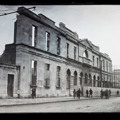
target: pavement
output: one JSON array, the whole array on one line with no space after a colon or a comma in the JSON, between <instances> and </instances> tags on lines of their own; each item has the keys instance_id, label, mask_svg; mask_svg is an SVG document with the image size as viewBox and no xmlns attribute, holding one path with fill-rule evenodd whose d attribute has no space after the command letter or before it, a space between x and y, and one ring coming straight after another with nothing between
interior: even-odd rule
<instances>
[{"instance_id":1,"label":"pavement","mask_svg":"<svg viewBox=\"0 0 120 120\"><path fill-rule=\"evenodd\" d=\"M91 97L93 98L85 97L80 97L80 100L77 98L74 99L72 96L69 96L65 97L54 97L40 98L33 98L35 99L31 98L13 98L9 99L11 98L7 99L0 99L0 107L11 106L25 105L40 104L50 103L63 102L75 101L88 100L96 99L100 99L100 97Z\"/></svg>"}]
</instances>

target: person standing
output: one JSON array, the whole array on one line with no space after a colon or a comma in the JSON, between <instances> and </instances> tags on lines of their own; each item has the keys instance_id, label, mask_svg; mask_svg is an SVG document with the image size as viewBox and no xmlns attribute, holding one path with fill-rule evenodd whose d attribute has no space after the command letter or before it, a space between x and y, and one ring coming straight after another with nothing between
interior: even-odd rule
<instances>
[{"instance_id":1,"label":"person standing","mask_svg":"<svg viewBox=\"0 0 120 120\"><path fill-rule=\"evenodd\" d=\"M86 97L88 97L88 90L86 90Z\"/></svg>"},{"instance_id":2,"label":"person standing","mask_svg":"<svg viewBox=\"0 0 120 120\"><path fill-rule=\"evenodd\" d=\"M100 94L102 100L103 97L103 90L101 88Z\"/></svg>"},{"instance_id":3,"label":"person standing","mask_svg":"<svg viewBox=\"0 0 120 120\"><path fill-rule=\"evenodd\" d=\"M89 92L91 99L92 97L93 92L91 88L90 88Z\"/></svg>"},{"instance_id":4,"label":"person standing","mask_svg":"<svg viewBox=\"0 0 120 120\"><path fill-rule=\"evenodd\" d=\"M73 96L75 100L76 94L76 90L74 88L73 92Z\"/></svg>"}]
</instances>

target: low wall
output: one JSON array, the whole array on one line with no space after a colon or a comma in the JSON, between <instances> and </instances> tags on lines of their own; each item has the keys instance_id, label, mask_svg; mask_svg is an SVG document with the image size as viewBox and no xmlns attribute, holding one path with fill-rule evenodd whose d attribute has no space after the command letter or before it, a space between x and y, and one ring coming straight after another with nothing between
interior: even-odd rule
<instances>
[{"instance_id":1,"label":"low wall","mask_svg":"<svg viewBox=\"0 0 120 120\"><path fill-rule=\"evenodd\" d=\"M86 96L86 91L88 88L88 92L90 88L91 88L93 92L93 96L100 96L100 94L101 88L103 91L107 89L107 90L111 90L111 96L117 96L117 90L118 90L120 94L120 89L116 88L107 88L95 87L91 87L84 86L83 89L83 96Z\"/></svg>"}]
</instances>

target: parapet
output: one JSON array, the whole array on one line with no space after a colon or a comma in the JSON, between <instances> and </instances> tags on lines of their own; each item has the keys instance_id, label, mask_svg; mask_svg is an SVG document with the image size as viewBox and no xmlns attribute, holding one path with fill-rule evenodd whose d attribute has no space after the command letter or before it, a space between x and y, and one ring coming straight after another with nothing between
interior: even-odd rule
<instances>
[{"instance_id":1,"label":"parapet","mask_svg":"<svg viewBox=\"0 0 120 120\"><path fill-rule=\"evenodd\" d=\"M38 14L38 15L32 12L26 8L24 7L19 7L18 9L18 13L22 15L24 15L32 19L37 21L38 22L42 22L49 25L53 27L55 26L55 22L48 18L42 14Z\"/></svg>"},{"instance_id":2,"label":"parapet","mask_svg":"<svg viewBox=\"0 0 120 120\"><path fill-rule=\"evenodd\" d=\"M59 28L64 31L67 32L65 33L71 36L76 39L80 39L79 38L77 33L72 31L73 30L68 29L64 23L60 22L59 24Z\"/></svg>"},{"instance_id":3,"label":"parapet","mask_svg":"<svg viewBox=\"0 0 120 120\"><path fill-rule=\"evenodd\" d=\"M48 24L53 27L55 26L55 22L50 19L42 14L38 14L38 15L41 19L41 21L42 21L47 24Z\"/></svg>"}]
</instances>

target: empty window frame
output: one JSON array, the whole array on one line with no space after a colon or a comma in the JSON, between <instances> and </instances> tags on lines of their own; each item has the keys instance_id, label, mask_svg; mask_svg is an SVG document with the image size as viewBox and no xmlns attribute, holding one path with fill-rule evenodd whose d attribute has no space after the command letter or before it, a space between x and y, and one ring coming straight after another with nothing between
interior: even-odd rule
<instances>
[{"instance_id":1,"label":"empty window frame","mask_svg":"<svg viewBox=\"0 0 120 120\"><path fill-rule=\"evenodd\" d=\"M60 73L61 67L59 66L57 66L57 77L56 88L60 88Z\"/></svg>"},{"instance_id":2,"label":"empty window frame","mask_svg":"<svg viewBox=\"0 0 120 120\"><path fill-rule=\"evenodd\" d=\"M67 43L67 59L69 56L69 43Z\"/></svg>"},{"instance_id":3,"label":"empty window frame","mask_svg":"<svg viewBox=\"0 0 120 120\"><path fill-rule=\"evenodd\" d=\"M33 24L32 29L32 46L35 47L36 45L37 32L37 26L34 26Z\"/></svg>"},{"instance_id":4,"label":"empty window frame","mask_svg":"<svg viewBox=\"0 0 120 120\"><path fill-rule=\"evenodd\" d=\"M60 55L60 45L61 41L60 37L57 37L57 55Z\"/></svg>"},{"instance_id":5,"label":"empty window frame","mask_svg":"<svg viewBox=\"0 0 120 120\"><path fill-rule=\"evenodd\" d=\"M74 75L74 84L76 87L77 83L77 72L75 70Z\"/></svg>"},{"instance_id":6,"label":"empty window frame","mask_svg":"<svg viewBox=\"0 0 120 120\"><path fill-rule=\"evenodd\" d=\"M74 47L74 60L76 60L76 47Z\"/></svg>"},{"instance_id":7,"label":"empty window frame","mask_svg":"<svg viewBox=\"0 0 120 120\"><path fill-rule=\"evenodd\" d=\"M45 64L45 88L50 88L50 64Z\"/></svg>"},{"instance_id":8,"label":"empty window frame","mask_svg":"<svg viewBox=\"0 0 120 120\"><path fill-rule=\"evenodd\" d=\"M93 67L94 65L94 55L93 57Z\"/></svg>"},{"instance_id":9,"label":"empty window frame","mask_svg":"<svg viewBox=\"0 0 120 120\"><path fill-rule=\"evenodd\" d=\"M99 67L99 59L97 57L97 67Z\"/></svg>"},{"instance_id":10,"label":"empty window frame","mask_svg":"<svg viewBox=\"0 0 120 120\"><path fill-rule=\"evenodd\" d=\"M46 71L49 71L50 67L50 64L46 64Z\"/></svg>"},{"instance_id":11,"label":"empty window frame","mask_svg":"<svg viewBox=\"0 0 120 120\"><path fill-rule=\"evenodd\" d=\"M32 72L32 85L36 85L37 73L37 61L32 60L31 66Z\"/></svg>"},{"instance_id":12,"label":"empty window frame","mask_svg":"<svg viewBox=\"0 0 120 120\"><path fill-rule=\"evenodd\" d=\"M46 32L46 50L49 51L50 43L50 33L48 32Z\"/></svg>"},{"instance_id":13,"label":"empty window frame","mask_svg":"<svg viewBox=\"0 0 120 120\"><path fill-rule=\"evenodd\" d=\"M106 61L106 70L108 73L108 61Z\"/></svg>"}]
</instances>

